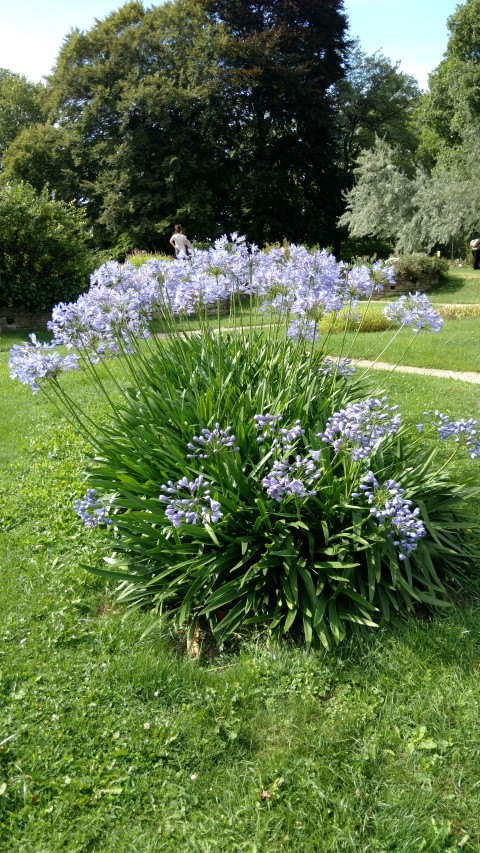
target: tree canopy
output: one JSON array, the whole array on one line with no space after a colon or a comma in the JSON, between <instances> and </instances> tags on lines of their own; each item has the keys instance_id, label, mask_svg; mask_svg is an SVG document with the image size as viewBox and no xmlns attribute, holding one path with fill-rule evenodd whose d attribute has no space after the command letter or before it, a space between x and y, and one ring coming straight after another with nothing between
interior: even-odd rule
<instances>
[{"instance_id":1,"label":"tree canopy","mask_svg":"<svg viewBox=\"0 0 480 853\"><path fill-rule=\"evenodd\" d=\"M284 237L326 241L335 230L335 210L341 204L335 114L336 103L334 88L344 73L347 23L342 0L273 0L260 4L243 0L225 3L202 0L176 0L148 9L134 0L94 25L88 32L72 31L65 39L45 92L49 115L44 127L28 128L11 147L6 161L7 175L39 185L45 178L57 197L80 200L87 210L97 244L154 247L164 244L173 221L187 221L189 232L201 238L217 236L227 230L239 230L257 242ZM51 163L45 162L50 144Z\"/></svg>"},{"instance_id":2,"label":"tree canopy","mask_svg":"<svg viewBox=\"0 0 480 853\"><path fill-rule=\"evenodd\" d=\"M0 67L0 163L7 147L18 135L22 129L33 123L42 121L44 117L42 102L43 89L40 85L31 83L22 75L17 74L6 69Z\"/></svg>"},{"instance_id":3,"label":"tree canopy","mask_svg":"<svg viewBox=\"0 0 480 853\"><path fill-rule=\"evenodd\" d=\"M190 236L203 241L234 230L261 244L283 239L338 247L341 235L368 233L403 247L421 241L424 248L444 239L462 239L480 218L475 192L466 193L466 182L475 162L480 114L480 0L466 0L448 20L449 40L444 59L430 77L430 90L422 95L415 80L380 53L365 55L357 40L349 39L344 0L175 0L147 8L138 0L131 0L86 31L72 30L64 39L52 73L41 87L0 69L0 181L27 182L40 193L46 187L53 198L74 203L85 212L95 246L118 256L131 248L166 249L173 224L181 221Z\"/></svg>"}]
</instances>

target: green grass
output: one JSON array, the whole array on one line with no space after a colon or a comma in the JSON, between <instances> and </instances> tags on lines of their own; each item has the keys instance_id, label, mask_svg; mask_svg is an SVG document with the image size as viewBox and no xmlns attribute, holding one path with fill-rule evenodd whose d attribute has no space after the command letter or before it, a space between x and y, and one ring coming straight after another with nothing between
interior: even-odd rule
<instances>
[{"instance_id":1,"label":"green grass","mask_svg":"<svg viewBox=\"0 0 480 853\"><path fill-rule=\"evenodd\" d=\"M448 275L437 285L428 292L428 296L431 301L435 303L450 303L473 304L480 303L480 271L476 271L469 267L464 267L460 268L450 267Z\"/></svg>"},{"instance_id":2,"label":"green grass","mask_svg":"<svg viewBox=\"0 0 480 853\"><path fill-rule=\"evenodd\" d=\"M76 433L43 398L7 379L5 351L0 357L1 510L0 559L2 594L0 601L0 769L0 849L17 853L152 853L158 851L231 851L344 853L348 851L479 851L480 827L479 742L480 601L473 593L457 608L427 623L420 612L403 630L381 629L346 643L332 653L308 653L287 645L273 653L259 637L196 662L185 658L182 639L156 632L140 638L149 616L134 614L125 621L109 587L83 568L100 562L111 546L108 535L82 528L71 508L83 490L81 475L84 446ZM388 377L378 371L371 376L416 424L426 409L438 408L456 417L478 416L480 389L476 386L402 374ZM102 404L93 398L86 374L66 376L71 391L97 421L102 418ZM456 475L467 478L477 477L478 463L460 455ZM446 348L443 365L450 367L451 349Z\"/></svg>"},{"instance_id":3,"label":"green grass","mask_svg":"<svg viewBox=\"0 0 480 853\"><path fill-rule=\"evenodd\" d=\"M403 364L427 368L448 369L458 371L480 371L480 318L460 320L445 320L440 333L420 332L415 335L408 329L401 330L396 338L392 341L392 331L374 332L356 335L352 332L347 335L344 343L342 335L331 335L329 343L333 353L341 352L345 355L359 359L374 359L381 355L381 361L395 364L401 360Z\"/></svg>"}]
</instances>

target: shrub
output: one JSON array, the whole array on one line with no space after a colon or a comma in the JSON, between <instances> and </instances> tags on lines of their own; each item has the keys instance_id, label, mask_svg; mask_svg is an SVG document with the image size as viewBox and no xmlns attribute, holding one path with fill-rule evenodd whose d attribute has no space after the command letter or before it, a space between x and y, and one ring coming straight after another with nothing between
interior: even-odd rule
<instances>
[{"instance_id":1,"label":"shrub","mask_svg":"<svg viewBox=\"0 0 480 853\"><path fill-rule=\"evenodd\" d=\"M93 257L87 245L83 213L72 205L50 200L47 189L39 194L26 183L15 184L5 184L0 187L0 307L4 309L14 307L26 310L48 310L58 302L75 299L88 285L88 276L93 268Z\"/></svg>"},{"instance_id":2,"label":"shrub","mask_svg":"<svg viewBox=\"0 0 480 853\"><path fill-rule=\"evenodd\" d=\"M421 254L412 254L390 259L395 271L395 279L398 281L406 281L414 283L421 281L434 282L447 273L449 268L449 262L444 258L436 256L429 256Z\"/></svg>"},{"instance_id":3,"label":"shrub","mask_svg":"<svg viewBox=\"0 0 480 853\"><path fill-rule=\"evenodd\" d=\"M372 397L368 385L356 380L349 360L328 357L328 332L319 338L318 323L325 314L354 311L359 298L371 293L388 270L340 267L326 252L309 253L297 247L271 249L267 254L248 251L243 242L219 241L211 251L194 253L192 261L149 262L139 269L110 263L93 275L91 290L74 305L55 308L51 325L56 343L74 345L78 361L34 342L12 349L11 374L57 399L88 435L94 448L88 470L88 491L75 507L87 526L106 525L114 540L108 569L92 566L92 571L120 581L119 598L131 607L153 607L193 633L200 620L207 622L219 643L247 626L264 626L276 640L287 634L303 638L307 645L340 641L346 632L400 619L418 603L431 608L449 602L445 583L478 566L478 523L470 517L465 505L478 491L449 481L449 465L436 463L437 450L426 454L424 436L402 424L400 414L385 399ZM79 360L97 379L101 393L108 396L102 377L110 371L121 401L111 403L111 418L103 428L91 423L66 395L59 373L77 366ZM480 455L480 436L473 422L452 422L437 413L425 425L443 440L457 439L453 456L464 446L472 456ZM423 295L389 308L417 333L440 328L442 322ZM231 293L234 331L223 332L206 318L207 304L224 298ZM253 328L237 299L239 291L265 300L265 328ZM161 311L169 334L144 340L150 316ZM179 332L176 317L198 310L198 333ZM121 385L105 354L118 352L125 375Z\"/></svg>"},{"instance_id":4,"label":"shrub","mask_svg":"<svg viewBox=\"0 0 480 853\"><path fill-rule=\"evenodd\" d=\"M456 305L445 305L439 306L439 312L444 319L454 320L459 319L474 319L480 317L480 305L476 304L466 305Z\"/></svg>"}]
</instances>

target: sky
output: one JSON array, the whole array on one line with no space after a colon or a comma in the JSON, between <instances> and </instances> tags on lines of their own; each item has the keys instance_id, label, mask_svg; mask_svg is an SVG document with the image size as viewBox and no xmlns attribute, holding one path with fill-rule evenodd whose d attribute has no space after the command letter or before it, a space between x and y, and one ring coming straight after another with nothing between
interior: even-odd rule
<instances>
[{"instance_id":1,"label":"sky","mask_svg":"<svg viewBox=\"0 0 480 853\"><path fill-rule=\"evenodd\" d=\"M368 54L379 52L393 62L400 61L400 70L414 76L423 90L428 87L428 74L436 68L443 56L448 40L447 19L457 8L457 0L344 0L344 6L350 25L349 36L359 38L361 49ZM89 30L97 19L102 19L125 3L120 0L21 0L0 0L0 66L23 75L33 82L40 81L42 77L50 73L65 37L72 29ZM145 8L158 4L144 0Z\"/></svg>"}]
</instances>

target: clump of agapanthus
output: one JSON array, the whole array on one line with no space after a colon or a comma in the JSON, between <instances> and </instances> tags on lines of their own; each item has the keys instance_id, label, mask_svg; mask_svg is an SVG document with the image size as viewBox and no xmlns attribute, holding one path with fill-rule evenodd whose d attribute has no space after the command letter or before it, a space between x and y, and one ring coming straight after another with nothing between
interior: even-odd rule
<instances>
[{"instance_id":1,"label":"clump of agapanthus","mask_svg":"<svg viewBox=\"0 0 480 853\"><path fill-rule=\"evenodd\" d=\"M478 428L478 423L474 418L466 419L452 420L447 416L436 410L430 423L438 432L438 436L442 441L453 437L457 443L465 446L471 458L474 459L480 457L480 432ZM429 416L429 412L425 412L425 416Z\"/></svg>"},{"instance_id":2,"label":"clump of agapanthus","mask_svg":"<svg viewBox=\"0 0 480 853\"><path fill-rule=\"evenodd\" d=\"M388 479L382 484L378 481L373 472L369 471L362 481L359 487L360 491L352 494L352 498L364 497L370 506L370 514L385 528L386 534L398 551L399 559L404 560L411 554L416 547L419 539L425 536L427 531L420 517L420 508L411 509L413 502L405 497L405 490L394 479Z\"/></svg>"},{"instance_id":3,"label":"clump of agapanthus","mask_svg":"<svg viewBox=\"0 0 480 853\"><path fill-rule=\"evenodd\" d=\"M288 310L295 320L307 319L318 321L324 316L333 312L337 313L347 306L354 309L359 299L369 297L373 292L382 288L385 281L390 281L393 274L393 268L382 264L357 266L352 267L343 262L337 262L333 255L325 251L309 252L305 247L289 246L287 251L270 251L262 263L256 266L254 274L259 281L258 291L267 294L262 308L269 307L276 312Z\"/></svg>"},{"instance_id":4,"label":"clump of agapanthus","mask_svg":"<svg viewBox=\"0 0 480 853\"><path fill-rule=\"evenodd\" d=\"M352 360L347 358L333 358L327 355L323 360L319 368L320 372L327 376L340 376L345 379L351 378L355 373L355 367L352 363Z\"/></svg>"},{"instance_id":5,"label":"clump of agapanthus","mask_svg":"<svg viewBox=\"0 0 480 853\"><path fill-rule=\"evenodd\" d=\"M292 463L284 459L275 461L270 471L262 480L262 484L271 499L282 502L292 495L298 499L303 499L316 494L316 490L311 487L321 474L310 454L304 457L298 454Z\"/></svg>"},{"instance_id":6,"label":"clump of agapanthus","mask_svg":"<svg viewBox=\"0 0 480 853\"><path fill-rule=\"evenodd\" d=\"M388 435L393 435L399 430L401 416L395 413L399 406L388 406L386 402L387 398L383 397L380 399L372 398L356 403L350 403L344 408L333 414L328 420L324 431L317 434L322 441L331 445L336 452L342 451L348 453L353 460L359 461L369 456L378 441Z\"/></svg>"},{"instance_id":7,"label":"clump of agapanthus","mask_svg":"<svg viewBox=\"0 0 480 853\"><path fill-rule=\"evenodd\" d=\"M283 418L282 414L275 415L270 413L258 414L254 415L254 421L257 430L261 430L261 434L257 438L257 443L262 443L267 439L275 437L277 434L279 429L279 425Z\"/></svg>"},{"instance_id":8,"label":"clump of agapanthus","mask_svg":"<svg viewBox=\"0 0 480 853\"><path fill-rule=\"evenodd\" d=\"M163 493L159 497L160 501L167 504L165 514L170 523L177 528L183 523L194 525L203 525L216 523L223 515L220 508L221 504L211 497L209 487L211 483L200 474L195 480L190 481L184 476L175 485L170 479L167 484L160 487Z\"/></svg>"},{"instance_id":9,"label":"clump of agapanthus","mask_svg":"<svg viewBox=\"0 0 480 853\"><path fill-rule=\"evenodd\" d=\"M78 358L72 354L61 356L54 348L56 343L40 343L34 334L30 334L31 343L25 342L19 345L15 343L10 352L9 363L10 377L30 386L33 392L39 391L44 384L50 380L57 378L60 373L69 371L78 368Z\"/></svg>"},{"instance_id":10,"label":"clump of agapanthus","mask_svg":"<svg viewBox=\"0 0 480 853\"><path fill-rule=\"evenodd\" d=\"M87 489L87 491L83 498L75 501L74 507L77 514L88 528L92 528L101 525L109 525L113 523L112 519L108 515L108 509L103 500L99 495L96 489Z\"/></svg>"},{"instance_id":11,"label":"clump of agapanthus","mask_svg":"<svg viewBox=\"0 0 480 853\"><path fill-rule=\"evenodd\" d=\"M402 296L395 302L391 303L381 310L382 312L390 321L405 327L410 327L414 333L424 329L436 332L440 331L443 324L443 319L433 308L427 296L418 292Z\"/></svg>"},{"instance_id":12,"label":"clump of agapanthus","mask_svg":"<svg viewBox=\"0 0 480 853\"><path fill-rule=\"evenodd\" d=\"M345 269L342 285L342 290L349 298L353 305L361 298L370 298L374 291L381 291L384 285L373 277L372 270L368 265L356 265Z\"/></svg>"},{"instance_id":13,"label":"clump of agapanthus","mask_svg":"<svg viewBox=\"0 0 480 853\"><path fill-rule=\"evenodd\" d=\"M192 441L188 443L187 447L191 452L187 454L187 458L192 458L196 457L206 459L210 456L215 455L225 449L231 450L238 453L240 449L236 444L236 436L232 433L232 429L229 425L223 430L218 422L212 431L207 428L202 429L200 436L193 436Z\"/></svg>"}]
</instances>

